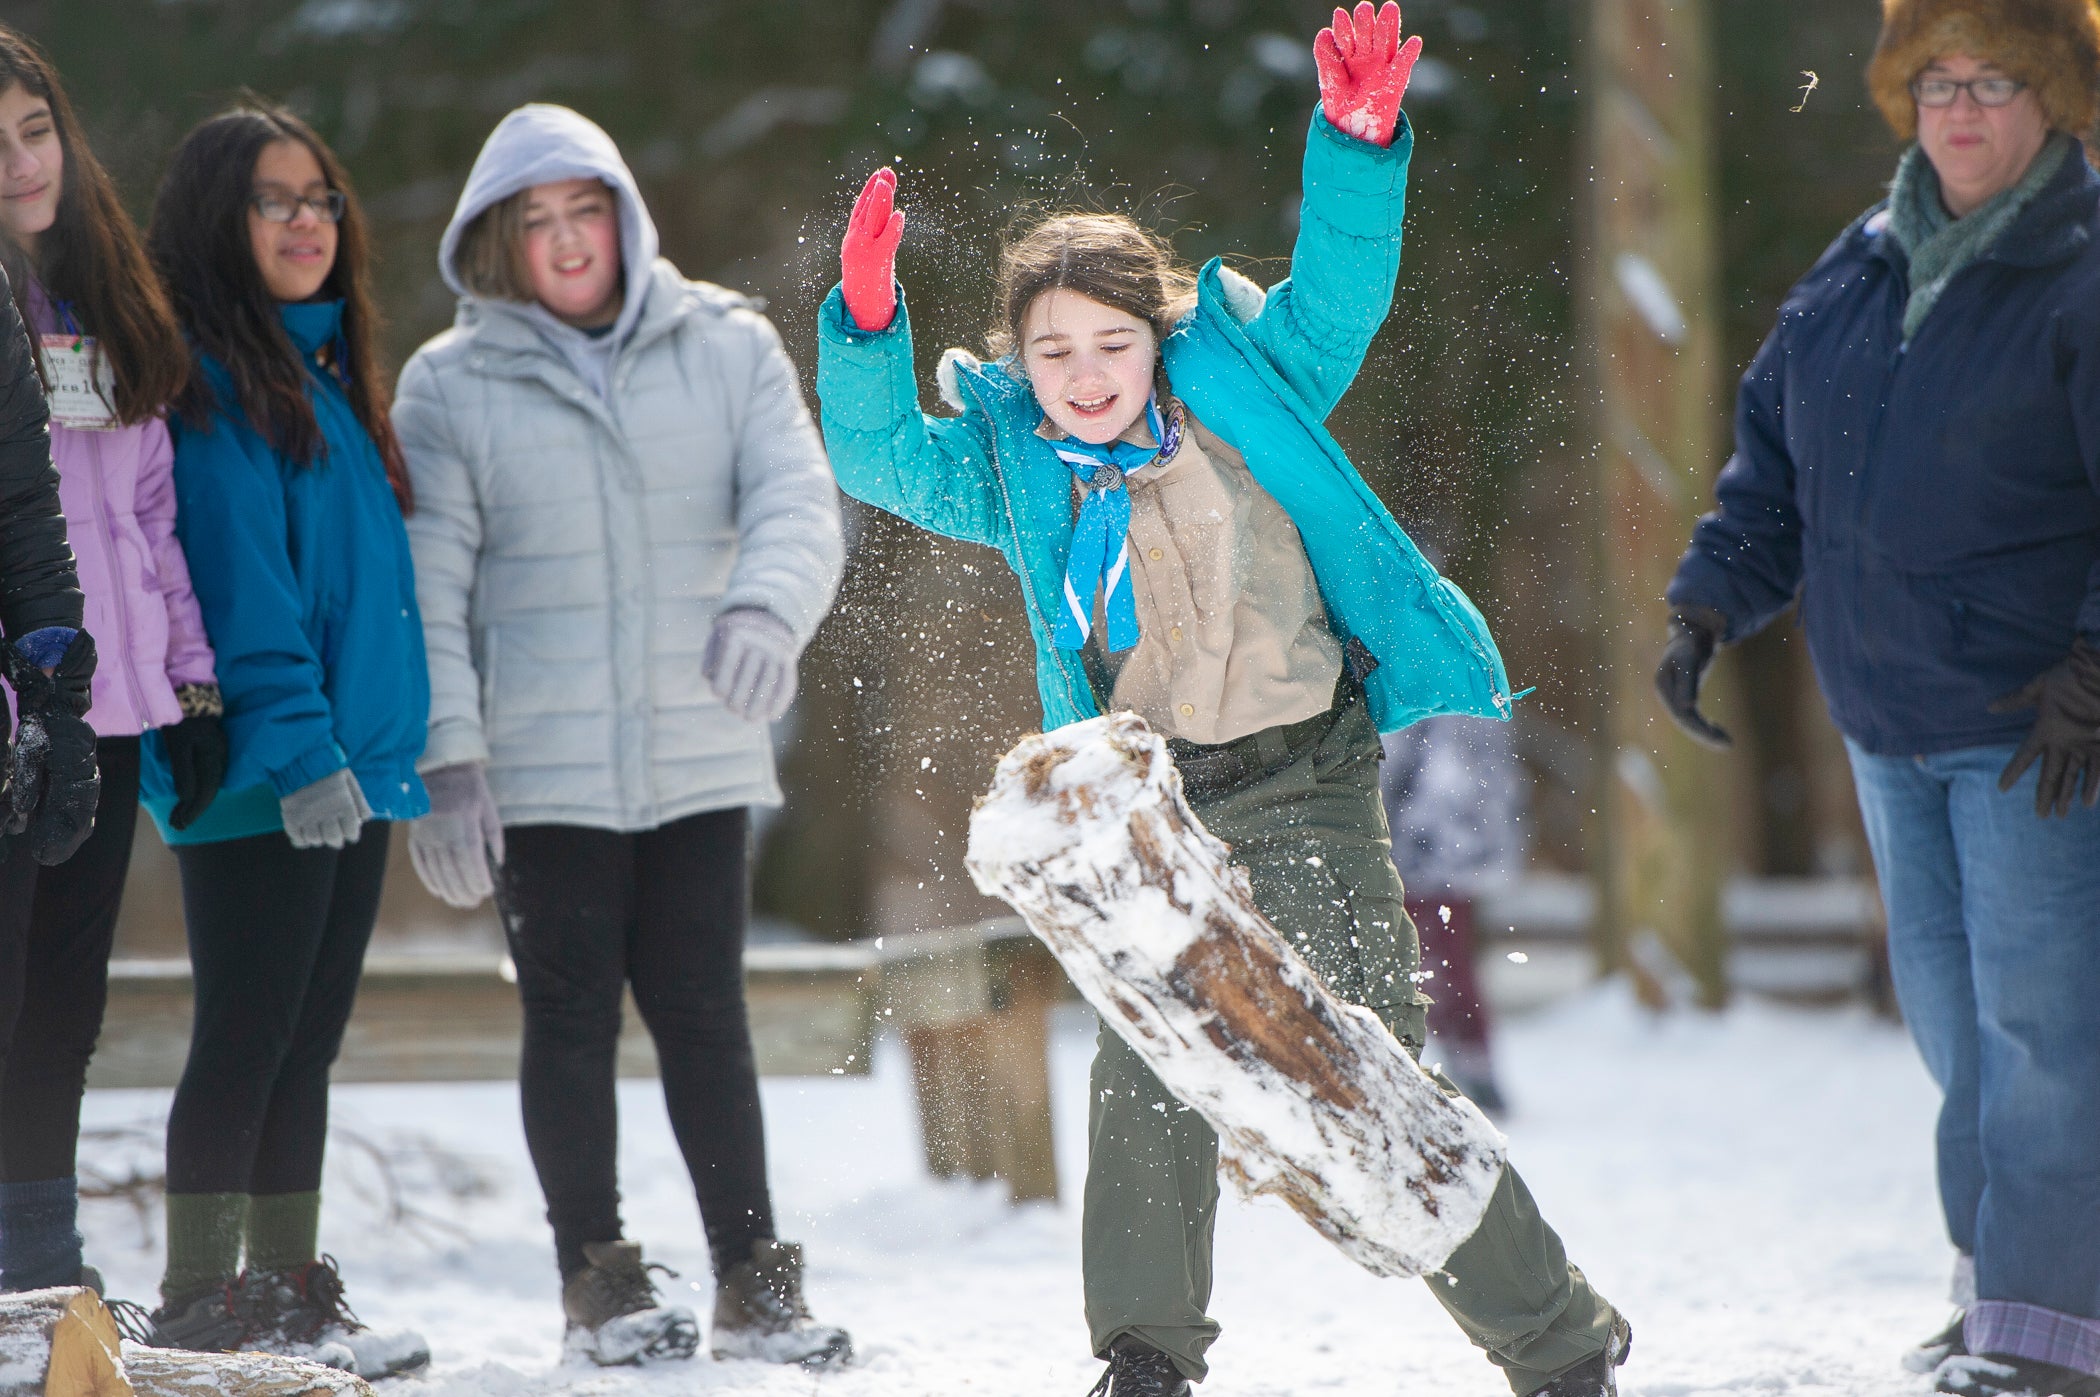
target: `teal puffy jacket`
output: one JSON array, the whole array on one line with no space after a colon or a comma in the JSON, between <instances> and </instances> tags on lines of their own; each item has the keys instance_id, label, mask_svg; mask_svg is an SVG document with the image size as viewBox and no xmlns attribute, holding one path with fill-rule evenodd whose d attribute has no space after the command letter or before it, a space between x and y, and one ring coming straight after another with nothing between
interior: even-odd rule
<instances>
[{"instance_id":1,"label":"teal puffy jacket","mask_svg":"<svg viewBox=\"0 0 2100 1397\"><path fill-rule=\"evenodd\" d=\"M1199 420L1242 453L1255 480L1293 517L1339 640L1360 642L1377 664L1366 681L1373 716L1383 732L1441 713L1508 718L1512 701L1503 664L1478 608L1428 564L1322 425L1352 380L1390 307L1399 261L1411 131L1404 120L1390 149L1342 135L1316 112L1304 159L1300 229L1289 279L1263 292L1213 259L1200 273L1198 304L1161 345L1167 379ZM1046 730L1098 715L1099 708L1076 653L1054 649L1050 635L1074 528L1071 475L1035 430L1042 416L1026 380L1009 360L987 366L953 349L942 359L941 380L960 416L934 417L920 411L907 315L901 303L889 329L870 333L854 327L835 288L821 308L818 382L824 435L839 483L848 494L941 534L1001 550L1026 593Z\"/></svg>"},{"instance_id":2,"label":"teal puffy jacket","mask_svg":"<svg viewBox=\"0 0 2100 1397\"><path fill-rule=\"evenodd\" d=\"M142 743L141 798L169 845L202 844L281 830L280 798L347 766L378 821L412 820L430 809L414 765L425 744L430 689L407 535L378 451L357 417L342 386L315 356L340 338L340 300L280 305L284 326L306 369L306 387L328 454L312 466L293 462L269 445L240 408L229 371L209 355L199 360L219 405L202 428L172 421L178 533L216 660L230 754L223 790L193 825L179 832L167 824L176 800L165 744L156 730Z\"/></svg>"}]
</instances>

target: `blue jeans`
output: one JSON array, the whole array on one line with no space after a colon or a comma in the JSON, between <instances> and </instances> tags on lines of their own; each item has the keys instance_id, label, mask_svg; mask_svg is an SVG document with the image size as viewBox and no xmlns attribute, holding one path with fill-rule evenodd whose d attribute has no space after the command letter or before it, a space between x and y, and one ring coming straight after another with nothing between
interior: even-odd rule
<instances>
[{"instance_id":1,"label":"blue jeans","mask_svg":"<svg viewBox=\"0 0 2100 1397\"><path fill-rule=\"evenodd\" d=\"M2100 1327L2076 1322L2100 1318L2100 810L2077 805L2068 819L2039 819L2034 812L2035 769L2007 794L1996 787L2012 747L1979 747L1917 757L1874 756L1848 744L1857 791L1887 910L1892 968L1900 1006L1943 1099L1937 1130L1938 1177L1946 1223L1955 1246L1975 1256L1978 1312L2011 1312L2083 1332L2082 1354Z\"/></svg>"}]
</instances>

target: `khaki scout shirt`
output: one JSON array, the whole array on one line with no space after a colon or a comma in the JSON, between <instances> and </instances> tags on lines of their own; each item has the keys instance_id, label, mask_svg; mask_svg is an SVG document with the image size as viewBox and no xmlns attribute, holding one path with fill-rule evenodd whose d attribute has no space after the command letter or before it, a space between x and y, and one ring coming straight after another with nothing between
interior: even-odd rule
<instances>
[{"instance_id":1,"label":"khaki scout shirt","mask_svg":"<svg viewBox=\"0 0 2100 1397\"><path fill-rule=\"evenodd\" d=\"M1130 495L1129 559L1140 638L1134 648L1109 656L1112 708L1137 712L1157 731L1202 745L1226 743L1268 727L1298 722L1330 709L1342 665L1342 648L1328 626L1312 570L1296 527L1282 507L1255 482L1240 453L1190 415L1175 457L1146 467L1126 482ZM1124 439L1143 445L1155 444L1142 415ZM1065 435L1045 420L1037 432L1053 441ZM1106 636L1097 592L1094 637Z\"/></svg>"}]
</instances>

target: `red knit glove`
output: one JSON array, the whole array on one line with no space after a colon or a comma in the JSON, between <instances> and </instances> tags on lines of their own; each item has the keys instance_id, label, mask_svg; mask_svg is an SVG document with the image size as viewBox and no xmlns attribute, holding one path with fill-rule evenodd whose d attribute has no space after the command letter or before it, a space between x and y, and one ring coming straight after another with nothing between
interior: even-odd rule
<instances>
[{"instance_id":1,"label":"red knit glove","mask_svg":"<svg viewBox=\"0 0 2100 1397\"><path fill-rule=\"evenodd\" d=\"M842 294L856 328L869 332L887 330L895 314L895 259L905 221L903 212L893 210L896 181L895 170L884 166L869 177L856 201L841 246Z\"/></svg>"},{"instance_id":2,"label":"red knit glove","mask_svg":"<svg viewBox=\"0 0 2100 1397\"><path fill-rule=\"evenodd\" d=\"M1401 12L1392 0L1375 12L1370 0L1360 0L1353 15L1336 8L1332 25L1316 37L1314 51L1323 108L1330 123L1351 136L1386 148L1393 140L1404 93L1423 42L1418 34L1400 42Z\"/></svg>"}]
</instances>

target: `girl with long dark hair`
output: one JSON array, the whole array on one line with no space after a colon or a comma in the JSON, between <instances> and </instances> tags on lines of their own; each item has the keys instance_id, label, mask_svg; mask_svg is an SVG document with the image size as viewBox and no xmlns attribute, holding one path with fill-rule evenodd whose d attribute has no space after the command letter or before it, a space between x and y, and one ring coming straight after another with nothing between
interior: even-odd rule
<instances>
[{"instance_id":1,"label":"girl with long dark hair","mask_svg":"<svg viewBox=\"0 0 2100 1397\"><path fill-rule=\"evenodd\" d=\"M378 1335L351 1317L334 1263L319 1254L317 1235L330 1077L378 910L391 822L421 816L429 806L414 764L424 745L429 690L403 516L410 498L375 351L379 328L369 286L367 230L344 169L309 126L281 107L248 104L202 123L179 145L158 196L148 242L191 348L192 367L173 427L179 528L218 663L230 749L223 794L185 829L175 825L177 795L167 750L149 741L143 779L146 803L179 861L197 1004L189 1058L171 1110L167 1150L167 1264L154 1342L181 1348L295 1351L376 1377L428 1362L418 1335Z\"/></svg>"},{"instance_id":2,"label":"girl with long dark hair","mask_svg":"<svg viewBox=\"0 0 2100 1397\"><path fill-rule=\"evenodd\" d=\"M174 531L170 444L162 412L187 377L187 355L137 232L84 139L54 72L40 52L0 25L0 259L50 406L49 447L85 601L86 630L100 640L101 664L84 684L89 731L76 723L62 737L100 770L99 799L82 799L81 824L92 814L92 832L65 861L46 867L35 839L9 839L0 849L0 1173L0 1290L100 1283L82 1259L74 1165L85 1071L102 1023L113 934L132 846L142 731L161 728L176 754L183 824L212 801L224 757L213 662Z\"/></svg>"}]
</instances>

